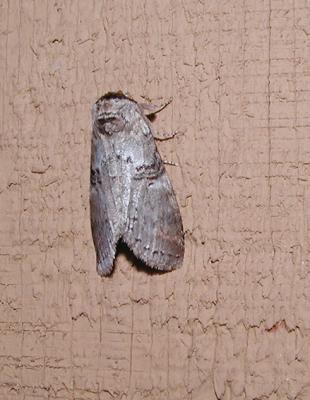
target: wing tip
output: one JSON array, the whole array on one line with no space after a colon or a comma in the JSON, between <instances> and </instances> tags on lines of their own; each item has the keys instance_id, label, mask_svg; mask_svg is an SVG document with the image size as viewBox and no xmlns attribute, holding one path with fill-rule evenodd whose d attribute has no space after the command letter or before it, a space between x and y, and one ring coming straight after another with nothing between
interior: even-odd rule
<instances>
[{"instance_id":1,"label":"wing tip","mask_svg":"<svg viewBox=\"0 0 310 400\"><path fill-rule=\"evenodd\" d=\"M169 272L175 270L177 270L181 268L183 264L183 257L178 258L172 257L175 259L172 261L168 262L164 262L164 263L159 260L160 261L152 263L146 263L152 268L160 271Z\"/></svg>"},{"instance_id":2,"label":"wing tip","mask_svg":"<svg viewBox=\"0 0 310 400\"><path fill-rule=\"evenodd\" d=\"M157 263L153 265L149 264L151 263L147 263L145 264L155 270L162 272L169 272L180 269L182 267L183 261L176 264L168 263L170 264L163 264Z\"/></svg>"},{"instance_id":3,"label":"wing tip","mask_svg":"<svg viewBox=\"0 0 310 400\"><path fill-rule=\"evenodd\" d=\"M110 276L111 275L114 268L113 261L113 260L109 262L106 262L106 260L100 260L102 261L97 261L96 270L97 268L97 273L102 277Z\"/></svg>"},{"instance_id":4,"label":"wing tip","mask_svg":"<svg viewBox=\"0 0 310 400\"><path fill-rule=\"evenodd\" d=\"M151 268L160 272L167 272L179 269L182 267L184 259L184 245L179 249L180 251L176 254L168 254L163 251L158 250L154 250L150 253L150 249L144 249L145 251L141 253L141 249L138 247L127 242L129 248L137 258L137 259L142 261L146 266Z\"/></svg>"}]
</instances>

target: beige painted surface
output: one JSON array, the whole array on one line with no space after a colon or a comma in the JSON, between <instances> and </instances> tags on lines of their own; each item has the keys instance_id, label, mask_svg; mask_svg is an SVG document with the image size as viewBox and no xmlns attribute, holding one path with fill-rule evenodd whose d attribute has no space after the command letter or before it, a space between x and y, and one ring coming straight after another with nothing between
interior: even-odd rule
<instances>
[{"instance_id":1,"label":"beige painted surface","mask_svg":"<svg viewBox=\"0 0 310 400\"><path fill-rule=\"evenodd\" d=\"M127 400L206 400L310 400L310 28L310 3L306 0L194 0L96 1L0 0L1 137L0 142L0 399ZM186 234L186 255L182 270L162 275L152 275L136 268L121 255L117 258L115 272L111 278L101 279L95 272L95 256L91 238L88 201L90 140L90 106L105 91L120 89L140 100L143 96L158 104L173 97L173 103L159 115L154 124L158 132L180 132L172 141L158 143L163 158L178 164L168 168L181 208Z\"/></svg>"}]
</instances>

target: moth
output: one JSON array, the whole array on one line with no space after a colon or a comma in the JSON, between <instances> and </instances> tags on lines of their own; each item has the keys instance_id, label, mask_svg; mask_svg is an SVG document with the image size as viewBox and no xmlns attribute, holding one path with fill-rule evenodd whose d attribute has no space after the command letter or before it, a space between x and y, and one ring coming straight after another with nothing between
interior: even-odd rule
<instances>
[{"instance_id":1,"label":"moth","mask_svg":"<svg viewBox=\"0 0 310 400\"><path fill-rule=\"evenodd\" d=\"M183 263L184 249L184 236L181 216L175 194L156 146L153 131L149 117L162 109L150 104L140 104L120 92L109 92L97 100L92 109L92 133L91 156L90 193L90 208L92 235L96 252L97 272L104 277L112 272L117 245L120 240L126 243L136 257L149 267L163 271L168 271L178 267Z\"/></svg>"}]
</instances>

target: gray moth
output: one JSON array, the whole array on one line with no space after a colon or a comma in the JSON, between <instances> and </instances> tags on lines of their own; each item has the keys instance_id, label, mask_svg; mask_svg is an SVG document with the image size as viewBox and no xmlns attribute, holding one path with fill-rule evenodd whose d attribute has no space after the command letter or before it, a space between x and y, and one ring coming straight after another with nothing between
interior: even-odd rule
<instances>
[{"instance_id":1,"label":"gray moth","mask_svg":"<svg viewBox=\"0 0 310 400\"><path fill-rule=\"evenodd\" d=\"M97 272L103 276L108 275L112 272L117 243L121 240L126 243L136 257L149 267L164 271L175 269L182 264L184 253L184 237L182 221L177 201L163 162L159 154L155 143L153 130L148 116L153 115L161 109L149 104L140 104L120 92L109 92L97 100L92 109L92 132L91 155L90 198L91 227L97 262Z\"/></svg>"}]
</instances>

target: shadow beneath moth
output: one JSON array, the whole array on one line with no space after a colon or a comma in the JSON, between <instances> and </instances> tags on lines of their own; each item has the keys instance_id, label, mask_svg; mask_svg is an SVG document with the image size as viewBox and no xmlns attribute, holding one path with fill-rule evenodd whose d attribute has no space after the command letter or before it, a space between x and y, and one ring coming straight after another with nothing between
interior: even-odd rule
<instances>
[{"instance_id":1,"label":"shadow beneath moth","mask_svg":"<svg viewBox=\"0 0 310 400\"><path fill-rule=\"evenodd\" d=\"M181 216L174 192L163 163L156 146L152 127L148 117L163 109L150 104L140 104L120 92L112 93L110 92L99 98L92 108L92 128L90 194L90 208L92 233L96 254L98 273L103 276L109 275L112 271L117 245L120 240L124 242L137 258L150 267L160 271L169 271L177 268L182 265L184 254L184 236Z\"/></svg>"}]
</instances>

